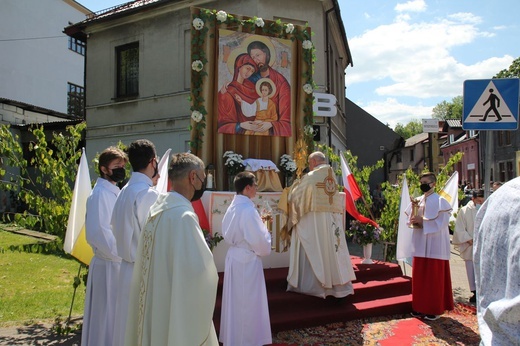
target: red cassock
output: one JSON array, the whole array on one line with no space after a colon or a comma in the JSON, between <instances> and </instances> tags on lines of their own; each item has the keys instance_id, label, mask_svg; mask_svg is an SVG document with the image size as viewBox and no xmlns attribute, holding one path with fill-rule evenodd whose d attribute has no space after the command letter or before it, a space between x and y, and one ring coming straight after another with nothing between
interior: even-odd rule
<instances>
[{"instance_id":1,"label":"red cassock","mask_svg":"<svg viewBox=\"0 0 520 346\"><path fill-rule=\"evenodd\" d=\"M453 310L454 306L449 260L445 260L419 257L414 257L412 265L412 309L427 315L441 315L447 310Z\"/></svg>"}]
</instances>

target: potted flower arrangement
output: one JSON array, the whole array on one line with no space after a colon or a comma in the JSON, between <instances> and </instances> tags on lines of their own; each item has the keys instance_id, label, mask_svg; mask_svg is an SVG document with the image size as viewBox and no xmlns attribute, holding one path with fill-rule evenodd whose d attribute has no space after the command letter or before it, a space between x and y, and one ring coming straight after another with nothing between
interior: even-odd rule
<instances>
[{"instance_id":1,"label":"potted flower arrangement","mask_svg":"<svg viewBox=\"0 0 520 346\"><path fill-rule=\"evenodd\" d=\"M291 185L292 179L293 176L297 169L296 163L294 161L291 156L287 154L283 154L280 158L280 163L279 167L282 172L284 173L285 177L285 186L287 187Z\"/></svg>"},{"instance_id":2,"label":"potted flower arrangement","mask_svg":"<svg viewBox=\"0 0 520 346\"><path fill-rule=\"evenodd\" d=\"M353 242L359 244L363 246L364 260L361 262L364 264L372 264L373 262L371 259L372 249L372 245L381 241L381 229L369 223L362 223L357 220L352 220L350 223L350 228L346 232L347 236L351 238Z\"/></svg>"},{"instance_id":3,"label":"potted flower arrangement","mask_svg":"<svg viewBox=\"0 0 520 346\"><path fill-rule=\"evenodd\" d=\"M245 166L243 162L242 155L235 153L232 151L226 151L223 156L225 160L224 166L225 165L229 181L229 189L232 190L234 189L233 181L236 174L245 170Z\"/></svg>"},{"instance_id":4,"label":"potted flower arrangement","mask_svg":"<svg viewBox=\"0 0 520 346\"><path fill-rule=\"evenodd\" d=\"M207 230L206 229L202 229L206 242L211 251L217 246L219 242L223 240L223 237L217 232L213 235Z\"/></svg>"}]
</instances>

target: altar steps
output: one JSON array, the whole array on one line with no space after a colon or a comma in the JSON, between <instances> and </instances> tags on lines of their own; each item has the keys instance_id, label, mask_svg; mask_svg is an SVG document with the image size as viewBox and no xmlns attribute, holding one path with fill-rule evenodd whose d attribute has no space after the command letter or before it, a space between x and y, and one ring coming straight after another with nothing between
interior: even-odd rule
<instances>
[{"instance_id":1,"label":"altar steps","mask_svg":"<svg viewBox=\"0 0 520 346\"><path fill-rule=\"evenodd\" d=\"M286 292L288 268L273 268L264 270L268 299L272 332L309 327L343 321L394 314L411 312L411 278L403 275L399 264L376 261L371 265L361 264L361 257L351 256L352 261L357 280L353 282L354 294L340 300L330 297L324 299L291 292ZM221 307L221 299L223 280L223 273L219 273L219 282L216 305L213 318L217 332L219 331Z\"/></svg>"}]
</instances>

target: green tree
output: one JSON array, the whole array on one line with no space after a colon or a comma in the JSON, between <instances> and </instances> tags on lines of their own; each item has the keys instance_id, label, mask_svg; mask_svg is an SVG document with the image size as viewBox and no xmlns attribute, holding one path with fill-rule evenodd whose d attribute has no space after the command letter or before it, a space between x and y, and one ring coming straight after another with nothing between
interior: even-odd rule
<instances>
[{"instance_id":1,"label":"green tree","mask_svg":"<svg viewBox=\"0 0 520 346\"><path fill-rule=\"evenodd\" d=\"M371 198L369 182L371 174L376 170L384 167L384 160L382 159L378 161L373 166L364 166L360 169L358 168L357 163L358 157L353 155L350 151L345 151L344 157L361 191L363 198L356 201L356 207L361 214L367 217L371 217L369 210L371 209L372 205L372 198ZM338 168L335 172L336 176L341 176L342 174L340 166L340 157L334 153L333 149L326 145L316 143L317 150L322 151L328 158L332 165L336 164ZM342 186L339 190L343 191Z\"/></svg>"},{"instance_id":2,"label":"green tree","mask_svg":"<svg viewBox=\"0 0 520 346\"><path fill-rule=\"evenodd\" d=\"M451 102L445 101L445 100L437 104L432 110L432 117L440 120L453 119L462 119L463 103L463 96L457 96L453 98Z\"/></svg>"},{"instance_id":3,"label":"green tree","mask_svg":"<svg viewBox=\"0 0 520 346\"><path fill-rule=\"evenodd\" d=\"M394 130L397 134L404 138L405 140L415 135L423 132L423 130L422 121L416 119L411 121L405 125L399 123L398 122Z\"/></svg>"},{"instance_id":4,"label":"green tree","mask_svg":"<svg viewBox=\"0 0 520 346\"><path fill-rule=\"evenodd\" d=\"M0 181L0 188L9 191L13 191L18 200L25 205L27 210L15 215L15 220L20 226L43 231L58 236L62 241L65 234L72 195L73 184L76 175L81 152L79 146L84 134L86 124L84 122L74 126L68 126L64 133L54 133L49 144L43 127L30 127L29 132L35 138L29 145L29 152L32 157L29 162L25 157L18 135L13 135L9 126L0 124L0 157L4 157L4 162L7 166L19 168L19 174L8 179ZM0 176L5 176L5 170L0 169Z\"/></svg>"},{"instance_id":5,"label":"green tree","mask_svg":"<svg viewBox=\"0 0 520 346\"><path fill-rule=\"evenodd\" d=\"M493 78L519 78L520 76L520 56L519 58L515 59L509 67L508 69L504 69L497 73Z\"/></svg>"},{"instance_id":6,"label":"green tree","mask_svg":"<svg viewBox=\"0 0 520 346\"><path fill-rule=\"evenodd\" d=\"M384 242L397 243L397 232L399 219L400 205L401 202L407 204L409 200L401 201L401 193L403 176L407 176L406 177L409 188L409 192L412 196L415 194L421 194L420 189L419 174L415 173L410 167L406 172L399 176L397 186L385 181L382 185L383 193L385 200L385 205L381 214L381 217L377 220L379 224L383 229L382 236ZM453 172L455 164L461 160L463 154L459 152L451 157L443 169L437 176L436 192L438 192L442 189ZM386 260L395 260L395 246L388 248ZM462 192L460 192L459 198L462 198Z\"/></svg>"}]
</instances>

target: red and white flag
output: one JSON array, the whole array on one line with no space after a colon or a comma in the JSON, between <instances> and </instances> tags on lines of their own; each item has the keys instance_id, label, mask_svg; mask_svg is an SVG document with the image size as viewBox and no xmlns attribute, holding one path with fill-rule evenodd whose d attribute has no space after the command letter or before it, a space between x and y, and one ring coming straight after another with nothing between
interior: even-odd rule
<instances>
[{"instance_id":1,"label":"red and white flag","mask_svg":"<svg viewBox=\"0 0 520 346\"><path fill-rule=\"evenodd\" d=\"M359 213L355 205L355 201L363 196L356 181L353 175L350 170L348 165L344 158L343 153L340 153L342 173L344 189L346 196L346 211L353 217L359 221L363 223L370 223L375 227L379 227L377 223L369 218L364 216Z\"/></svg>"}]
</instances>

